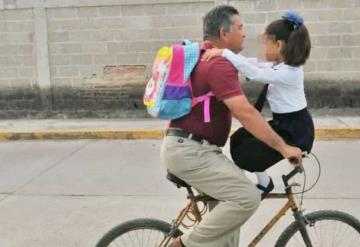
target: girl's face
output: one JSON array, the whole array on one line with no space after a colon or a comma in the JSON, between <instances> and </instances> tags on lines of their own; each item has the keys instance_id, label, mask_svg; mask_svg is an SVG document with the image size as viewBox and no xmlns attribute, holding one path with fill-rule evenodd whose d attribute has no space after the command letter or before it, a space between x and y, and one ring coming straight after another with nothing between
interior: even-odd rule
<instances>
[{"instance_id":1,"label":"girl's face","mask_svg":"<svg viewBox=\"0 0 360 247\"><path fill-rule=\"evenodd\" d=\"M281 51L283 47L284 43L284 42L280 40L276 41L274 37L268 35L264 35L264 37L263 39L265 43L265 56L268 61L280 63L283 62L283 58L281 54Z\"/></svg>"}]
</instances>

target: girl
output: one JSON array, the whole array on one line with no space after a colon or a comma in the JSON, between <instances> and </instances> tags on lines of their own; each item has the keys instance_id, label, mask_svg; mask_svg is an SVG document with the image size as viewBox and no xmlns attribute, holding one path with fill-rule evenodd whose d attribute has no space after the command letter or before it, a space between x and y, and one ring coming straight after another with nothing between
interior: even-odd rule
<instances>
[{"instance_id":1,"label":"girl","mask_svg":"<svg viewBox=\"0 0 360 247\"><path fill-rule=\"evenodd\" d=\"M262 106L266 97L270 106L273 115L273 119L269 123L276 132L290 145L296 146L307 152L310 152L314 141L314 125L310 114L307 109L307 104L304 91L304 75L302 66L306 61L309 56L311 47L310 39L307 29L303 23L303 18L294 12L288 11L279 19L274 21L267 26L264 34L266 49L266 56L267 60L274 63L273 67L256 66L243 56L235 54L227 49L213 49L207 52L201 59L208 60L215 56L222 56L229 60L234 66L250 80L266 83L262 92L264 100L262 101L260 96L257 104ZM251 172L255 172L258 180L257 187L263 191L262 199L274 188L273 180L266 174L265 170L273 165L283 159L280 153L258 140L243 128L239 128L231 137L230 148L231 155L235 163L241 168Z\"/></svg>"}]
</instances>

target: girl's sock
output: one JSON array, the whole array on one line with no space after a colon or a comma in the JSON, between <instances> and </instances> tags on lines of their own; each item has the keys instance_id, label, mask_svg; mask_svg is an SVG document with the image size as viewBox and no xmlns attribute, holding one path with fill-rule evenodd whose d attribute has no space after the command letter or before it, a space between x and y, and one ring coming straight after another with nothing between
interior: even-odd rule
<instances>
[{"instance_id":1,"label":"girl's sock","mask_svg":"<svg viewBox=\"0 0 360 247\"><path fill-rule=\"evenodd\" d=\"M270 178L267 174L266 172L254 172L257 178L259 186L260 185L261 185L266 188L269 184L270 182Z\"/></svg>"}]
</instances>

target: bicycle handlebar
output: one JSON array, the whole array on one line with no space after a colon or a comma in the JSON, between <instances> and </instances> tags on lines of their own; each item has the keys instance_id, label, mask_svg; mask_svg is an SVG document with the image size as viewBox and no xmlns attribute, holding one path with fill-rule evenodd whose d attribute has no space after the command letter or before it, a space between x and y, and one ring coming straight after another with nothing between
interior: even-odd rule
<instances>
[{"instance_id":1,"label":"bicycle handlebar","mask_svg":"<svg viewBox=\"0 0 360 247\"><path fill-rule=\"evenodd\" d=\"M289 174L285 175L282 176L283 181L286 187L287 185L288 187L288 181L298 173L302 173L304 172L304 168L303 168L302 164L300 164L298 159L295 157L291 157L288 159L290 163L296 165L295 167ZM307 154L305 151L302 155L303 158L307 156Z\"/></svg>"}]
</instances>

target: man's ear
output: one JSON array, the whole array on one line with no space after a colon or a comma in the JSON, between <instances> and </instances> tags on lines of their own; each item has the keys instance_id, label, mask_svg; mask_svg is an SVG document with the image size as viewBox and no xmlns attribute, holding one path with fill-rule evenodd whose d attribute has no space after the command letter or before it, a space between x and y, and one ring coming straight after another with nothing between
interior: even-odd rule
<instances>
[{"instance_id":1,"label":"man's ear","mask_svg":"<svg viewBox=\"0 0 360 247\"><path fill-rule=\"evenodd\" d=\"M219 36L220 40L225 40L225 41L229 38L227 37L228 31L227 33L223 27L221 27L219 32Z\"/></svg>"}]
</instances>

